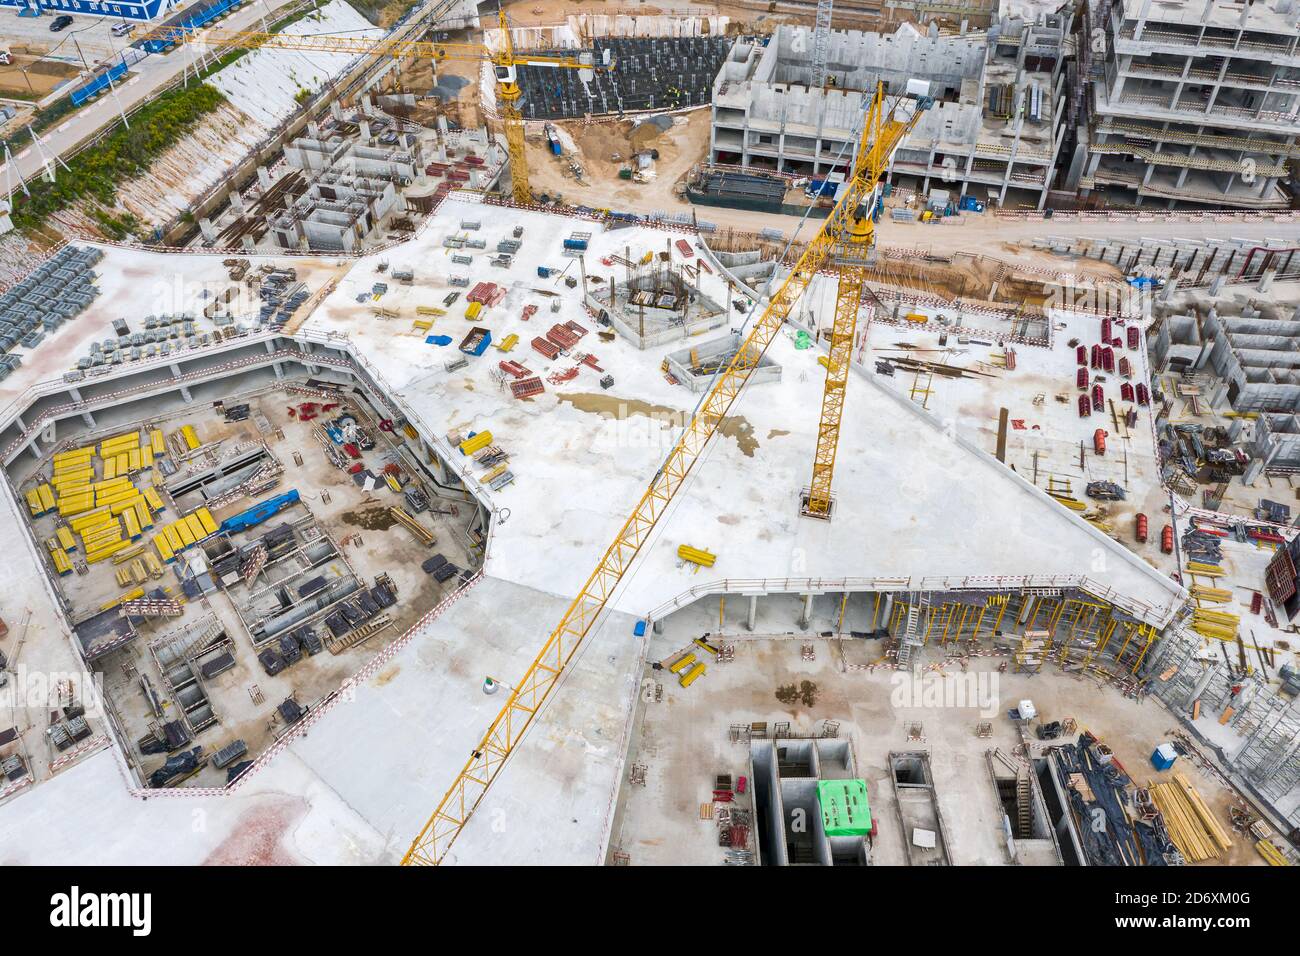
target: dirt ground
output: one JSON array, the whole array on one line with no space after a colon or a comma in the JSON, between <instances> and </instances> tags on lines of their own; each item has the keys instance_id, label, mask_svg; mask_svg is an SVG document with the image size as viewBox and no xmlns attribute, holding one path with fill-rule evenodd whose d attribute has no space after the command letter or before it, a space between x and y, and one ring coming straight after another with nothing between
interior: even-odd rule
<instances>
[{"instance_id":1,"label":"dirt ground","mask_svg":"<svg viewBox=\"0 0 1300 956\"><path fill-rule=\"evenodd\" d=\"M690 207L678 193L679 184L707 151L710 126L710 110L703 108L675 115L673 128L665 133L652 124L627 120L586 124L578 120L556 122L566 149L561 157L552 156L543 139L529 140L530 179L535 192L557 193L573 203L641 211L681 211ZM654 149L660 153L654 165L655 178L646 184L619 179L617 174L634 153ZM578 181L569 167L574 158L583 168L582 182Z\"/></svg>"},{"instance_id":2,"label":"dirt ground","mask_svg":"<svg viewBox=\"0 0 1300 956\"><path fill-rule=\"evenodd\" d=\"M401 76L402 85L405 90L425 96L434 86L438 77L458 76L468 81L453 101L439 104L418 105L409 116L413 121L432 127L439 115L446 115L449 121L466 128L473 128L482 124L483 118L480 106L480 76L483 64L476 60L444 60L438 64L435 73L433 61L419 57L404 65ZM448 35L452 42L476 42L482 35L476 31L456 31Z\"/></svg>"},{"instance_id":3,"label":"dirt ground","mask_svg":"<svg viewBox=\"0 0 1300 956\"><path fill-rule=\"evenodd\" d=\"M78 75L80 71L72 65L56 61L42 60L34 55L13 50L11 63L0 67L0 95L33 100L42 98L60 84Z\"/></svg>"},{"instance_id":4,"label":"dirt ground","mask_svg":"<svg viewBox=\"0 0 1300 956\"><path fill-rule=\"evenodd\" d=\"M767 0L750 0L744 3L732 2L728 3L658 0L654 4L638 3L631 0L612 2L605 0L516 0L504 4L512 23L522 26L557 23L573 13L645 16L655 16L668 14L723 15L731 18L733 32L767 32L780 23L808 23L812 12L769 12ZM839 29L878 25L878 21L867 22L836 9L833 25Z\"/></svg>"}]
</instances>

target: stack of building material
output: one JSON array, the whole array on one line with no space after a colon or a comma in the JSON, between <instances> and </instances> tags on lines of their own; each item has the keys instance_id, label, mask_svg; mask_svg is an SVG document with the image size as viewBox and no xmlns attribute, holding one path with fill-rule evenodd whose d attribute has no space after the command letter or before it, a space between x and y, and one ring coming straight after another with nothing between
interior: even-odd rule
<instances>
[{"instance_id":1,"label":"stack of building material","mask_svg":"<svg viewBox=\"0 0 1300 956\"><path fill-rule=\"evenodd\" d=\"M1233 845L1231 838L1215 818L1197 791L1181 772L1173 773L1173 782L1153 784L1150 789L1153 800L1163 816L1169 835L1184 857L1190 862L1201 862L1219 857Z\"/></svg>"},{"instance_id":2,"label":"stack of building material","mask_svg":"<svg viewBox=\"0 0 1300 956\"><path fill-rule=\"evenodd\" d=\"M1191 625L1192 629L1203 636L1225 641L1235 641L1237 637L1237 630L1240 619L1238 615L1223 611L1216 611L1203 608L1193 609Z\"/></svg>"},{"instance_id":3,"label":"stack of building material","mask_svg":"<svg viewBox=\"0 0 1300 956\"><path fill-rule=\"evenodd\" d=\"M170 563L174 561L178 553L217 532L218 526L208 508L200 507L191 513L163 526L152 540L162 561Z\"/></svg>"}]
</instances>

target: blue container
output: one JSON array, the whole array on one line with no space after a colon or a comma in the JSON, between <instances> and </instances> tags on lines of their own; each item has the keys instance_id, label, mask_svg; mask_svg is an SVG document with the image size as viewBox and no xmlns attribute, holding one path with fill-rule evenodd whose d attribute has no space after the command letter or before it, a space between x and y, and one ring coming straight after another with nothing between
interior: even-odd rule
<instances>
[{"instance_id":1,"label":"blue container","mask_svg":"<svg viewBox=\"0 0 1300 956\"><path fill-rule=\"evenodd\" d=\"M643 619L636 622L634 629L634 635L640 637L644 636L646 633L646 623Z\"/></svg>"},{"instance_id":2,"label":"blue container","mask_svg":"<svg viewBox=\"0 0 1300 956\"><path fill-rule=\"evenodd\" d=\"M1150 759L1152 764L1155 769L1162 771L1170 769L1177 759L1178 755L1176 750L1171 743L1166 742L1159 745L1153 752Z\"/></svg>"},{"instance_id":3,"label":"blue container","mask_svg":"<svg viewBox=\"0 0 1300 956\"><path fill-rule=\"evenodd\" d=\"M581 239L568 238L563 241L563 247L568 250L583 251L587 250L588 246L587 240Z\"/></svg>"}]
</instances>

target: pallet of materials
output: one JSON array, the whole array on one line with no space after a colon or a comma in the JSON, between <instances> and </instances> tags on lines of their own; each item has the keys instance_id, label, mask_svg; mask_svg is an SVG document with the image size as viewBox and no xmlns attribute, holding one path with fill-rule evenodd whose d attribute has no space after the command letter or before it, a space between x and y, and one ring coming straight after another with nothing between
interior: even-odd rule
<instances>
[{"instance_id":1,"label":"pallet of materials","mask_svg":"<svg viewBox=\"0 0 1300 956\"><path fill-rule=\"evenodd\" d=\"M1215 818L1211 810L1195 788L1181 772L1174 771L1172 782L1154 784L1149 788L1153 801L1162 814L1171 839L1188 862L1201 862L1219 857L1234 845L1231 837Z\"/></svg>"}]
</instances>

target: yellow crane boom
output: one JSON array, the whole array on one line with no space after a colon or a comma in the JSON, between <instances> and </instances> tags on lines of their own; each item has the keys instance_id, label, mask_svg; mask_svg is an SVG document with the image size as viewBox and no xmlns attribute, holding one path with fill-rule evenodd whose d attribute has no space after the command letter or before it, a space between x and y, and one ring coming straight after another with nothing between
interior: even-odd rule
<instances>
[{"instance_id":1,"label":"yellow crane boom","mask_svg":"<svg viewBox=\"0 0 1300 956\"><path fill-rule=\"evenodd\" d=\"M453 60L489 61L494 65L499 101L511 164L512 198L520 204L533 203L526 158L524 121L517 107L522 94L517 82L517 66L532 65L587 71L613 70L613 62L607 56L605 62L596 65L592 54L564 55L533 54L515 49L505 11L499 8L498 15L502 38L500 50L493 50L481 44L453 42L449 43L384 37L376 39L327 35L292 35L259 31L198 30L179 26L159 27L137 38L143 44L170 45L192 43L223 47L387 56L397 59L420 56L434 61Z\"/></svg>"},{"instance_id":2,"label":"yellow crane boom","mask_svg":"<svg viewBox=\"0 0 1300 956\"><path fill-rule=\"evenodd\" d=\"M860 251L866 251L856 237L872 242L871 204L891 151L873 149L875 135L886 137L896 146L916 119L885 118L884 89L879 85L860 137L852 172L835 207L725 368L720 371L694 418L689 422L641 498L488 729L402 860L403 865L435 865L440 863L538 713L581 644L601 616L622 579L671 502L813 276L830 264L838 246L846 242Z\"/></svg>"}]
</instances>

